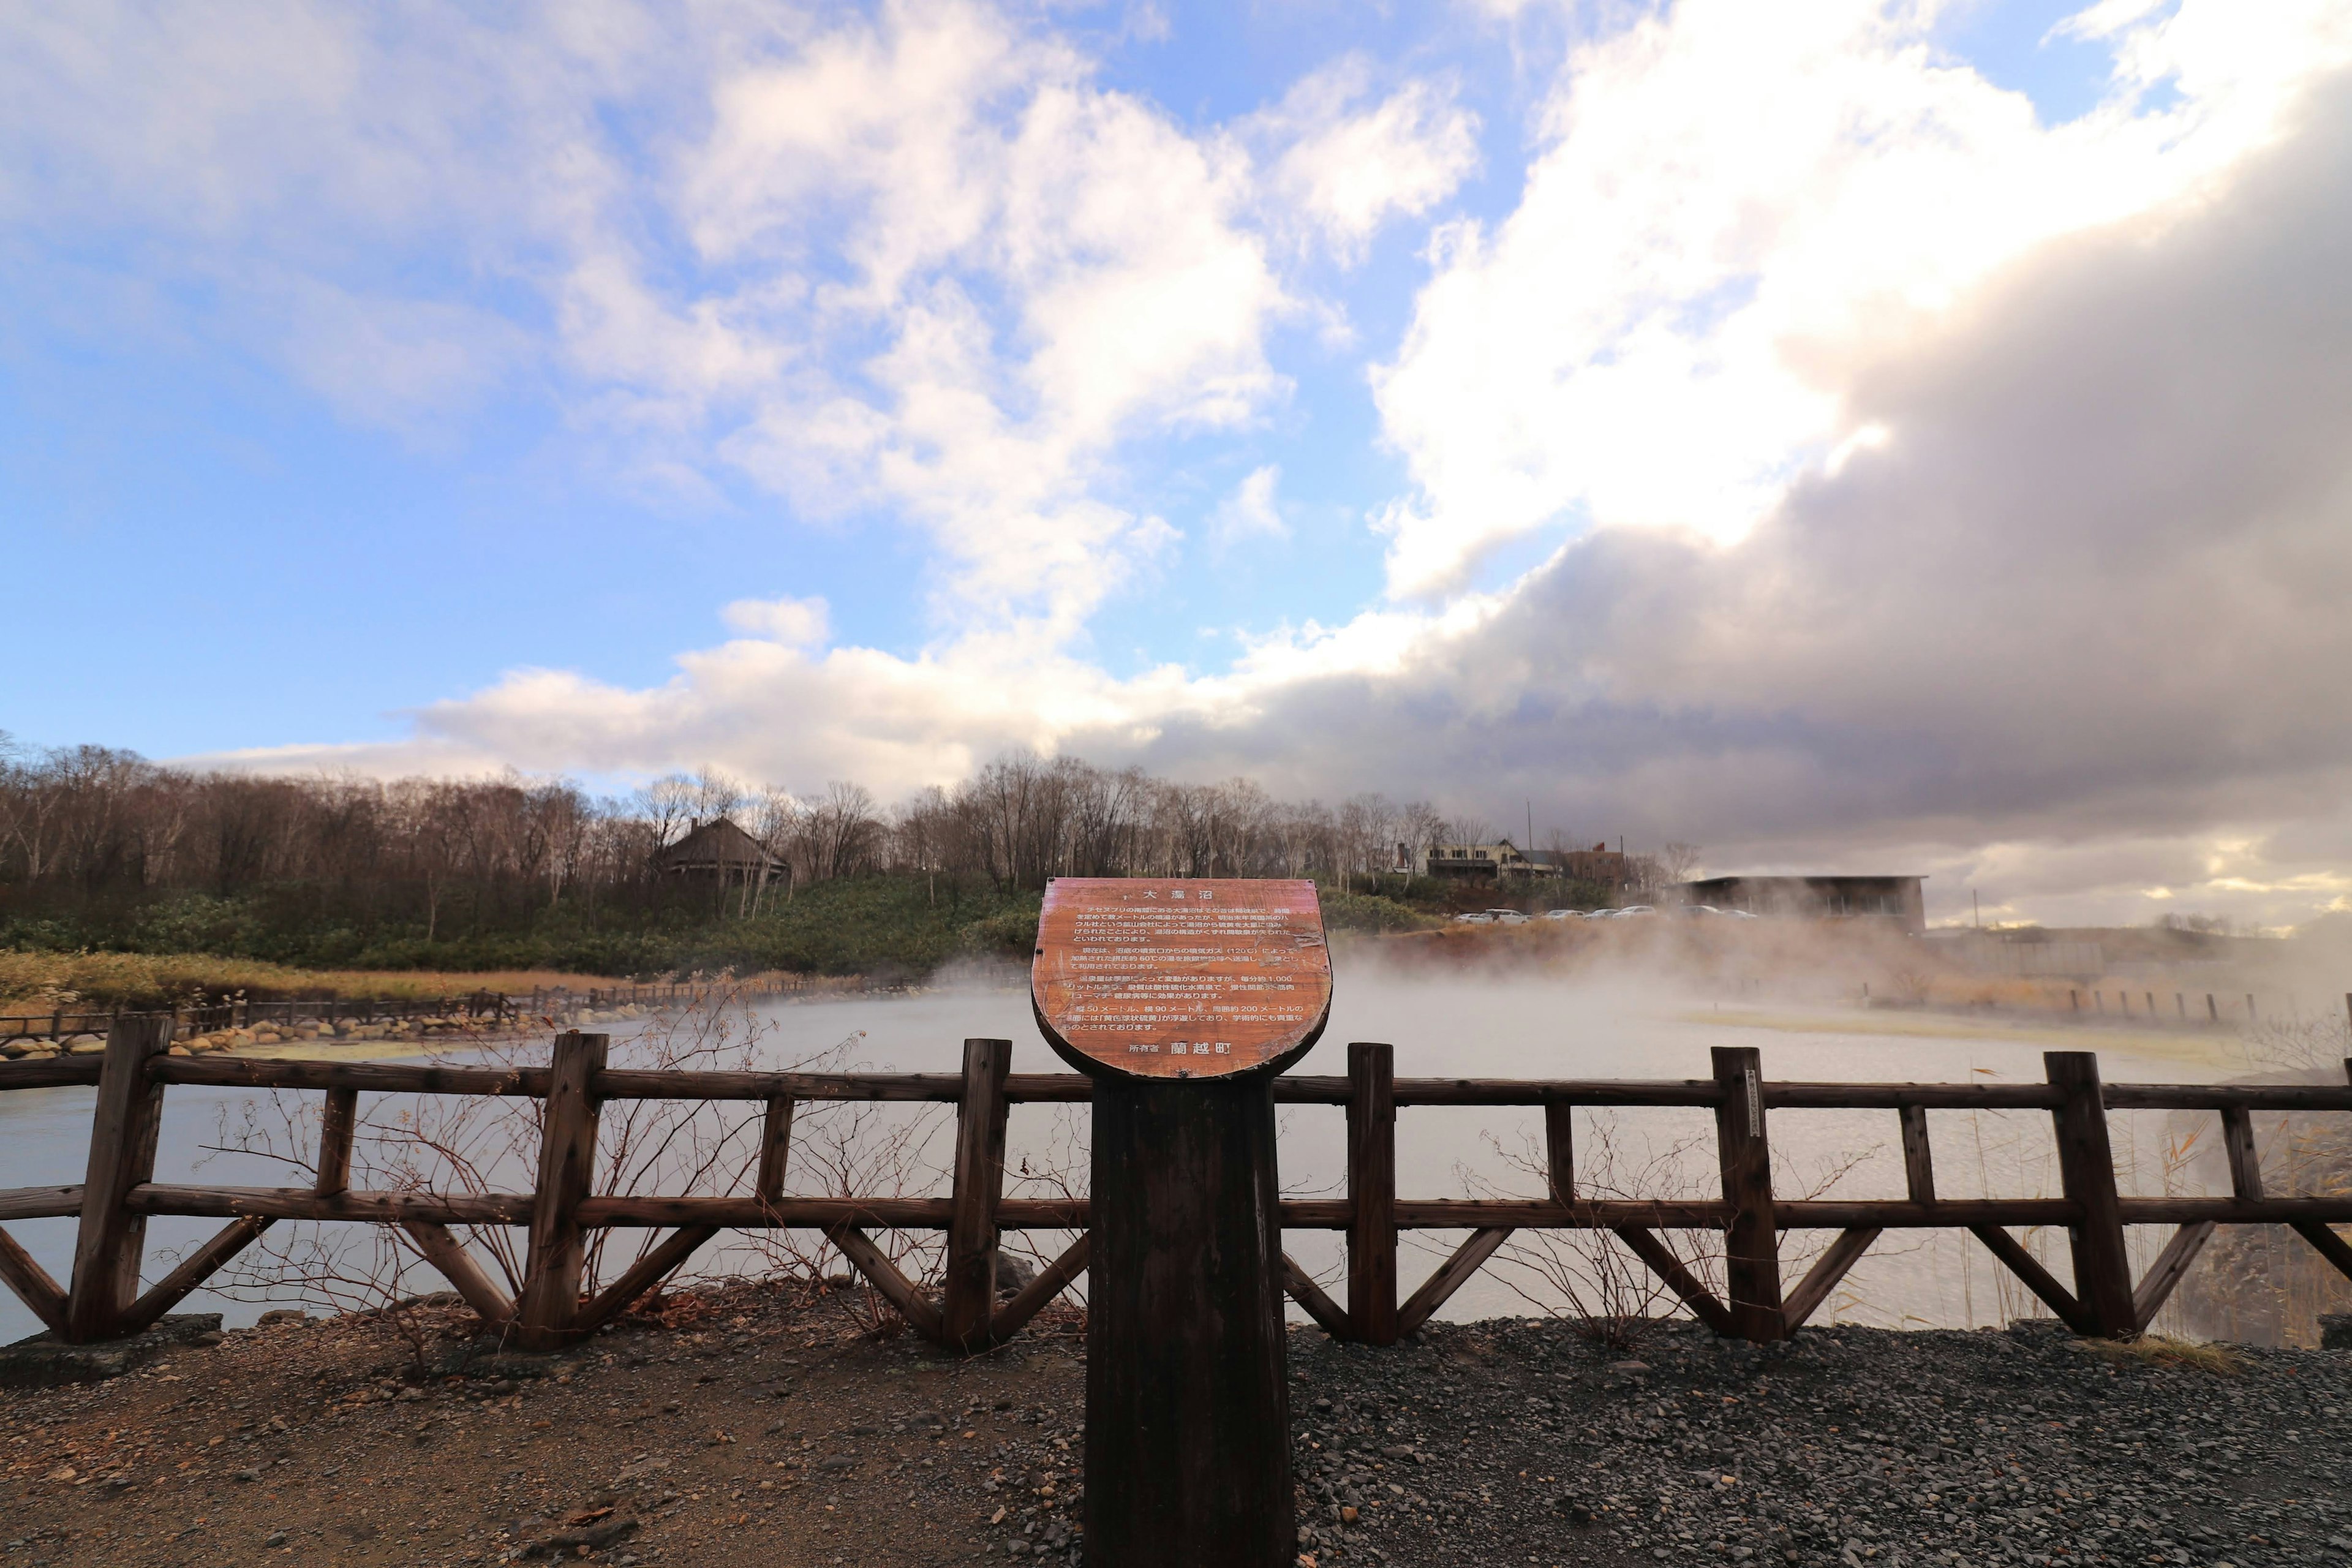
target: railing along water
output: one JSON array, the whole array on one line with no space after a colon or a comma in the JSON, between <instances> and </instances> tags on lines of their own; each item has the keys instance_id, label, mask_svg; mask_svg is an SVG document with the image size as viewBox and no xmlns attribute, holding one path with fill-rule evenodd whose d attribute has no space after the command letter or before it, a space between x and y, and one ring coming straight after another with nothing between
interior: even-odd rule
<instances>
[{"instance_id":1,"label":"railing along water","mask_svg":"<svg viewBox=\"0 0 2352 1568\"><path fill-rule=\"evenodd\" d=\"M1003 1197L1005 1111L1014 1103L1088 1101L1091 1081L1077 1074L1011 1074L1008 1041L968 1039L960 1074L631 1070L605 1067L606 1036L569 1032L556 1037L549 1067L521 1068L170 1056L171 1017L114 1018L103 1054L0 1063L0 1090L76 1085L98 1089L82 1183L0 1191L0 1221L70 1215L79 1220L71 1279L62 1286L0 1229L0 1279L60 1338L79 1343L125 1336L153 1323L278 1220L397 1224L475 1310L525 1348L554 1349L596 1331L724 1229L819 1229L920 1334L971 1350L1012 1337L1087 1268L1086 1237L1008 1300L991 1289L1003 1229L1086 1229L1087 1200ZM1711 1078L1684 1080L1396 1079L1387 1044L1350 1045L1346 1077L1295 1075L1275 1080L1277 1103L1340 1107L1347 1118L1347 1195L1280 1204L1283 1227L1345 1232L1348 1288L1344 1307L1286 1258L1290 1296L1332 1335L1384 1345L1414 1332L1518 1230L1608 1230L1703 1321L1725 1337L1773 1341L1796 1333L1885 1230L1967 1229L2078 1334L2124 1339L2145 1331L2219 1225L2288 1225L2349 1278L2352 1247L2331 1227L2352 1223L2352 1197L2266 1194L2250 1121L2253 1112L2352 1112L2352 1060L2346 1087L2102 1084L2095 1054L2046 1052L2044 1084L1815 1083L1766 1080L1757 1049L1716 1048ZM545 1101L533 1190L478 1194L350 1190L347 1177L362 1094L525 1096ZM174 1084L324 1093L316 1181L307 1187L210 1187L154 1183L155 1131L166 1089ZM946 1198L797 1197L784 1191L794 1107L816 1100L932 1101L958 1107L952 1189ZM763 1106L756 1178L748 1196L595 1194L598 1108L614 1100L730 1100ZM1422 1199L1396 1192L1395 1115L1424 1106L1542 1107L1549 1192L1541 1198ZM1713 1112L1722 1183L1720 1197L1658 1201L1588 1198L1576 1191L1571 1111L1576 1108L1706 1108ZM1769 1113L1797 1109L1891 1110L1900 1128L1907 1191L1900 1200L1781 1199L1772 1192ZM1926 1112L1931 1110L2045 1110L2054 1119L2061 1197L1939 1198ZM2108 1132L2109 1110L2205 1110L2220 1117L2233 1192L2227 1197L2137 1197L2118 1191ZM159 1282L140 1291L146 1219L156 1215L215 1216L231 1222ZM635 1266L593 1298L580 1292L585 1233L610 1227L673 1229ZM451 1231L453 1226L528 1226L523 1288L510 1300ZM934 1301L867 1234L877 1228L945 1231L945 1299ZM1469 1230L1470 1237L1411 1295L1399 1300L1397 1238L1405 1230ZM1698 1279L1658 1232L1708 1229L1723 1237L1723 1294ZM2065 1289L2011 1235L2010 1226L2063 1226L2068 1234L2075 1289ZM1801 1229L1836 1229L1838 1237L1793 1285L1781 1278L1781 1237ZM2146 1275L2133 1279L2124 1231L2136 1224L2177 1227Z\"/></svg>"}]
</instances>

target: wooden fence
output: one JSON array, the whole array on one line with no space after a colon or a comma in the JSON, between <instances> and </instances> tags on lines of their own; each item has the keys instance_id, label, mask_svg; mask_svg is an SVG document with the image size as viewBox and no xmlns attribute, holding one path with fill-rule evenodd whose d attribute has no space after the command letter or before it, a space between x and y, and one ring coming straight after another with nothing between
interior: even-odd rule
<instances>
[{"instance_id":1,"label":"wooden fence","mask_svg":"<svg viewBox=\"0 0 2352 1568\"><path fill-rule=\"evenodd\" d=\"M922 1335L970 1350L1010 1337L1086 1268L1085 1237L1007 1302L996 1299L994 1257L1002 1229L1085 1229L1086 1199L1009 1199L1002 1195L1009 1106L1091 1100L1084 1076L1010 1074L1010 1041L968 1040L960 1074L817 1074L611 1069L604 1035L557 1037L550 1067L520 1068L168 1057L169 1019L121 1019L100 1056L0 1064L0 1090L80 1084L98 1089L84 1183L0 1192L0 1219L79 1217L70 1285L61 1287L0 1230L0 1276L59 1337L87 1342L147 1327L278 1219L398 1224L479 1315L526 1348L553 1349L596 1331L722 1229L788 1226L821 1230ZM1793 1334L1884 1231L1957 1226L1969 1231L2077 1333L2122 1339L2144 1331L2219 1224L2289 1225L2350 1278L2352 1249L2330 1226L2352 1222L2352 1197L2266 1194L2250 1120L2253 1112L2352 1111L2352 1061L2346 1088L2102 1084L2092 1053L2048 1052L2046 1083L2011 1085L1768 1082L1754 1048L1717 1048L1711 1079L1675 1081L1395 1079L1391 1046L1351 1044L1346 1077L1284 1076L1273 1086L1276 1101L1344 1109L1349 1185L1343 1199L1283 1201L1283 1226L1345 1232L1349 1300L1343 1309L1286 1258L1291 1296L1334 1336L1386 1345L1416 1330L1518 1229L1611 1231L1716 1332L1756 1342ZM534 1190L507 1194L352 1191L348 1174L362 1093L531 1096L546 1101ZM324 1092L315 1183L302 1188L225 1188L156 1184L152 1176L163 1094L173 1084ZM951 1194L944 1199L792 1196L785 1178L794 1108L804 1100L950 1102L958 1107ZM757 1173L745 1196L597 1195L594 1179L600 1104L628 1099L742 1101L764 1107ZM1549 1157L1549 1193L1523 1199L1416 1199L1396 1193L1395 1115L1402 1108L1436 1106L1541 1107ZM1651 1201L1588 1199L1576 1192L1570 1113L1577 1107L1701 1107L1713 1110L1721 1175L1720 1198ZM1892 1113L1900 1127L1908 1192L1893 1200L1779 1200L1772 1192L1768 1114L1780 1110L1872 1110ZM2047 1110L2054 1119L2061 1197L1948 1199L1937 1195L1927 1110ZM2108 1137L2110 1110L2189 1110L2219 1115L2233 1190L2228 1197L2145 1197L2120 1194ZM231 1223L143 1293L139 1289L146 1220L152 1215L215 1215ZM675 1227L642 1260L593 1299L581 1292L586 1232L601 1227ZM519 1300L509 1300L453 1235L451 1226L528 1226L527 1263ZM877 1227L945 1231L944 1289L936 1300L906 1277L867 1234ZM1397 1237L1404 1230L1469 1230L1468 1240L1400 1303ZM1723 1238L1725 1293L1703 1285L1657 1233L1668 1229L1717 1231ZM2009 1233L2008 1226L2063 1226L2069 1234L2076 1289L2063 1289ZM1839 1232L1801 1279L1784 1290L1780 1239L1789 1230ZM2146 1277L2134 1280L2124 1237L2131 1224L2176 1227Z\"/></svg>"},{"instance_id":2,"label":"wooden fence","mask_svg":"<svg viewBox=\"0 0 2352 1568\"><path fill-rule=\"evenodd\" d=\"M344 998L333 996L262 1000L243 997L180 1005L170 1011L178 1037L221 1030L385 1023L439 1017L499 1027L538 1017L564 1018L583 1011L606 1011L630 1006L669 1010L718 999L732 1004L791 994L804 987L789 982L751 983L726 982L621 985L574 990L568 987L540 987L525 994L482 991L429 998ZM45 1040L62 1044L81 1037L104 1038L118 1019L137 1015L120 1008L102 1011L54 1009L47 1013L0 1015L0 1047L19 1040Z\"/></svg>"}]
</instances>

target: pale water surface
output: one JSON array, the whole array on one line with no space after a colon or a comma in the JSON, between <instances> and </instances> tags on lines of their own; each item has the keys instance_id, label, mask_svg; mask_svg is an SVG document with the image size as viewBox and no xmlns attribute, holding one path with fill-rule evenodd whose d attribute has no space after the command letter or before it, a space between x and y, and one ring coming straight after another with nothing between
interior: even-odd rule
<instances>
[{"instance_id":1,"label":"pale water surface","mask_svg":"<svg viewBox=\"0 0 2352 1568\"><path fill-rule=\"evenodd\" d=\"M2040 1081L2047 1048L2096 1048L2108 1081L2212 1081L2246 1070L2229 1037L2063 1029L1917 1015L1720 1003L1648 982L1619 987L1540 979L1402 980L1343 962L1330 1029L1296 1072L1342 1074L1348 1040L1391 1042L1399 1076L1703 1078L1712 1046L1758 1046L1770 1079L2003 1082ZM859 1033L853 1059L877 1069L952 1070L966 1036L1013 1038L1015 1072L1066 1070L1038 1038L1024 989L977 987L907 995L863 996L763 1008L762 1059L796 1062ZM2038 1310L1969 1237L1929 1231L1885 1237L1815 1321L1969 1326ZM1399 1112L1400 1194L1432 1197L1540 1191L1539 1178L1513 1163L1541 1131L1538 1110L1424 1108ZM1904 1179L1895 1113L1780 1111L1771 1121L1778 1191L1792 1195L1843 1170L1831 1191L1844 1197L1900 1196ZM1947 1196L2055 1194L2048 1116L1932 1113L1938 1190ZM1621 1183L1635 1166L1689 1143L1678 1165L1639 1184L1644 1193L1705 1193L1714 1180L1710 1119L1705 1111L1579 1111L1580 1173L1590 1187L1604 1138L1615 1147ZM92 1090L75 1089L0 1094L0 1187L80 1181ZM247 1093L180 1088L168 1093L157 1180L268 1185L297 1179L247 1157L206 1153L225 1111L235 1116ZM1282 1112L1282 1183L1288 1193L1338 1194L1344 1176L1343 1114L1337 1108L1293 1107ZM1083 1180L1084 1108L1022 1106L1012 1116L1013 1163L1059 1163ZM1510 1267L1506 1255L1454 1296L1444 1315L1464 1319L1530 1312L1559 1299L1533 1269ZM2137 1113L2115 1118L2119 1163L2138 1173L2130 1191L2165 1191L2165 1144L2182 1136L2179 1121ZM60 1279L69 1267L72 1220L16 1222L10 1230ZM167 1252L207 1237L221 1222L160 1217L150 1226L149 1278L169 1269ZM1287 1248L1342 1298L1339 1238L1328 1233L1292 1233ZM1408 1236L1401 1290L1410 1292L1461 1237ZM231 1323L248 1321L268 1304L198 1293L185 1310L224 1310ZM0 1337L30 1334L38 1325L11 1296L0 1301ZM2062 1238L2032 1238L2062 1279L2067 1276ZM946 1163L948 1136L940 1121L924 1151L934 1172ZM703 1266L744 1266L749 1255L713 1247ZM2163 1237L2135 1234L2135 1250L2151 1256ZM1033 1245L1052 1251L1063 1238L1036 1237ZM2177 1189L2200 1190L2176 1170Z\"/></svg>"}]
</instances>

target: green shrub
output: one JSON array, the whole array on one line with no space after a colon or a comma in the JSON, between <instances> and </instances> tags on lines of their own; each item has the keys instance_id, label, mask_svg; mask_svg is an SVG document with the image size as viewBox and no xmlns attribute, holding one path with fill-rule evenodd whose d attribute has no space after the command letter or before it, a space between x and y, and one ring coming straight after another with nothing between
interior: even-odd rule
<instances>
[{"instance_id":1,"label":"green shrub","mask_svg":"<svg viewBox=\"0 0 2352 1568\"><path fill-rule=\"evenodd\" d=\"M1326 928L1332 931L1397 931L1428 929L1443 923L1441 920L1423 914L1397 900L1384 897L1324 889L1319 897Z\"/></svg>"}]
</instances>

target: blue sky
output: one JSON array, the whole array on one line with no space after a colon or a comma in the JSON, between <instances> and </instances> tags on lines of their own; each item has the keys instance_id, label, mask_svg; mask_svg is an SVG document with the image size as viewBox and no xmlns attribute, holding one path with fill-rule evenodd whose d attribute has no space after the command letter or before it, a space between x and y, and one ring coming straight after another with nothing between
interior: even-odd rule
<instances>
[{"instance_id":1,"label":"blue sky","mask_svg":"<svg viewBox=\"0 0 2352 1568\"><path fill-rule=\"evenodd\" d=\"M50 606L11 643L0 726L33 745L90 741L260 766L563 770L615 782L707 762L797 788L851 773L892 795L1020 744L1194 773L1244 765L1298 792L1427 794L1489 811L1534 793L1558 814L1791 857L1852 825L1852 808L1744 807L1710 784L1664 783L1695 722L1775 736L1792 798L1829 730L1887 736L1879 698L1786 684L1712 642L1754 605L1724 605L1663 653L1599 629L1625 605L1778 544L1796 515L1983 421L1965 395L1886 417L1931 372L1999 339L1988 304L2125 230L2189 247L2198 215L2311 146L2351 49L2340 7L2021 4L1739 5L1293 5L515 6L234 2L20 7L0 21L0 531L19 602ZM2304 860L2252 876L2216 844L2284 842L2285 817L2214 802L2102 819L2105 786L2049 784L1993 788L1978 820L1889 783L1863 816L1881 842L1969 867L2031 846L2161 845L2099 874L2116 899L2234 878L2319 906L2343 894ZM1549 739L1507 777L1428 755L1351 752L1302 714L1361 710L1436 680L1449 724L1545 713ZM1499 631L1634 555L1654 563L1538 656L1506 649ZM1656 727L1605 767L1586 740L1633 714ZM1924 510L1895 496L1869 537L1891 538Z\"/></svg>"}]
</instances>

